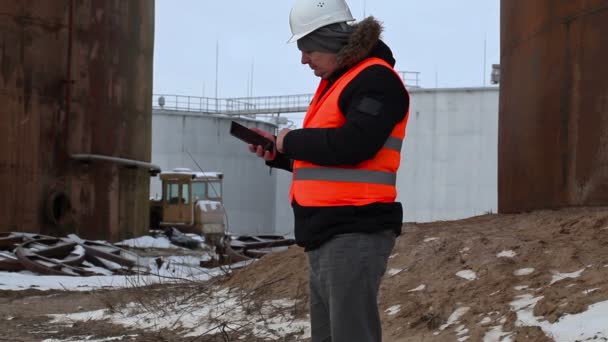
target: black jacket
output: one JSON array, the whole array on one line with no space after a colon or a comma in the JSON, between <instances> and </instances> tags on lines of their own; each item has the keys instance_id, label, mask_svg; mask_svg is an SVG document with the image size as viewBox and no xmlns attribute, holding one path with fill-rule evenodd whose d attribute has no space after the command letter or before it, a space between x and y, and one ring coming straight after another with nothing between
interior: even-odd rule
<instances>
[{"instance_id":1,"label":"black jacket","mask_svg":"<svg viewBox=\"0 0 608 342\"><path fill-rule=\"evenodd\" d=\"M266 163L270 166L292 171L292 160L302 160L323 166L354 165L372 158L382 147L396 124L403 119L409 108L409 97L399 77L391 69L377 65L366 68L345 88L339 99L339 106L346 119L346 123L342 127L334 128L309 128L290 131L284 138L284 154L279 154L274 161ZM294 199L292 203L295 220L295 234L296 242L308 250L316 248L336 234L359 232L375 232L392 229L396 234L400 234L403 217L401 203L375 203L363 206L311 207L300 206ZM380 40L379 32L367 51L354 51L361 57L353 58L347 57L349 64L335 72L330 78L328 88L353 65L367 57L379 57L394 66L395 62L390 49ZM365 29L366 19L359 24L358 30ZM365 44L358 43L353 47L360 50Z\"/></svg>"}]
</instances>

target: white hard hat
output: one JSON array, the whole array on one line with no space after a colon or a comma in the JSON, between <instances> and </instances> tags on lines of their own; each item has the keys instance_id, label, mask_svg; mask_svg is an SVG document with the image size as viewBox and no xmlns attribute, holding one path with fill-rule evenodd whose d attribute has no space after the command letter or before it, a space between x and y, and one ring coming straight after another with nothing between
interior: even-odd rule
<instances>
[{"instance_id":1,"label":"white hard hat","mask_svg":"<svg viewBox=\"0 0 608 342\"><path fill-rule=\"evenodd\" d=\"M296 0L291 10L289 18L292 36L287 43L294 42L317 29L330 24L355 20L352 15L348 6L344 0Z\"/></svg>"}]
</instances>

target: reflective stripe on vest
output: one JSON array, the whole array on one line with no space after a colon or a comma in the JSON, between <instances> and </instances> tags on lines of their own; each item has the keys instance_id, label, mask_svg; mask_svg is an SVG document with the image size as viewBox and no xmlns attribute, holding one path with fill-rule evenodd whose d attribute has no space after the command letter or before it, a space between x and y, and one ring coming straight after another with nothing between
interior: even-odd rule
<instances>
[{"instance_id":1,"label":"reflective stripe on vest","mask_svg":"<svg viewBox=\"0 0 608 342\"><path fill-rule=\"evenodd\" d=\"M293 177L294 180L317 180L343 182L365 183L387 185L396 185L396 174L392 172L366 170L358 169L332 168L327 167L313 168L298 168Z\"/></svg>"},{"instance_id":2,"label":"reflective stripe on vest","mask_svg":"<svg viewBox=\"0 0 608 342\"><path fill-rule=\"evenodd\" d=\"M403 140L395 137L389 136L383 147L389 149L399 152L401 151Z\"/></svg>"}]
</instances>

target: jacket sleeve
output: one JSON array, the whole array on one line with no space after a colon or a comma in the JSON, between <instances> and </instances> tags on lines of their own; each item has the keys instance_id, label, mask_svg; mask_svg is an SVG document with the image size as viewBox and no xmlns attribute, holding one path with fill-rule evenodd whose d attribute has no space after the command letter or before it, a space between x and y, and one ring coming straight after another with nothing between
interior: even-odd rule
<instances>
[{"instance_id":1,"label":"jacket sleeve","mask_svg":"<svg viewBox=\"0 0 608 342\"><path fill-rule=\"evenodd\" d=\"M290 159L307 161L321 166L354 165L372 158L383 146L395 125L403 119L409 108L409 97L401 81L393 71L383 66L371 66L360 73L344 90L339 100L339 106L346 119L344 126L333 128L307 128L290 131L284 138L284 152Z\"/></svg>"},{"instance_id":2,"label":"jacket sleeve","mask_svg":"<svg viewBox=\"0 0 608 342\"><path fill-rule=\"evenodd\" d=\"M275 159L270 161L265 161L266 165L272 168L276 168L291 172L292 172L293 168L293 161L283 153L277 152Z\"/></svg>"}]
</instances>

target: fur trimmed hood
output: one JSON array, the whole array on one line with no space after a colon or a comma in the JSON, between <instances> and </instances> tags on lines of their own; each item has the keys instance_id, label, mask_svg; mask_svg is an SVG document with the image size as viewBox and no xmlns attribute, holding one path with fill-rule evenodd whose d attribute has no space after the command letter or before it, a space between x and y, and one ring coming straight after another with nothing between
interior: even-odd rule
<instances>
[{"instance_id":1,"label":"fur trimmed hood","mask_svg":"<svg viewBox=\"0 0 608 342\"><path fill-rule=\"evenodd\" d=\"M368 56L372 51L381 38L381 34L383 30L382 23L377 20L372 16L370 16L353 25L354 29L347 43L337 54L337 63L342 68L350 68Z\"/></svg>"}]
</instances>

